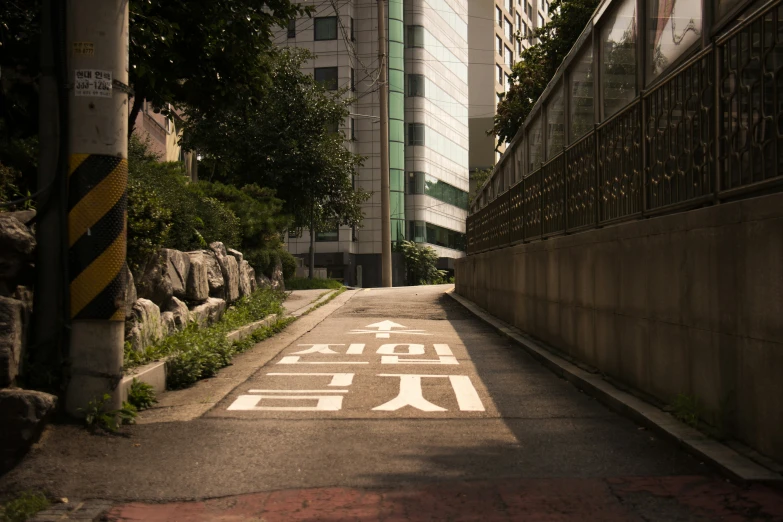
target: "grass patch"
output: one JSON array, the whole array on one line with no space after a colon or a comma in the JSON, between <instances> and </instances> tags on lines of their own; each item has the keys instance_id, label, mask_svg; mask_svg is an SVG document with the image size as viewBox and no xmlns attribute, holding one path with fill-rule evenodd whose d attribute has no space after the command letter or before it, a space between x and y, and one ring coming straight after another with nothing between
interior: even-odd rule
<instances>
[{"instance_id":1,"label":"grass patch","mask_svg":"<svg viewBox=\"0 0 783 522\"><path fill-rule=\"evenodd\" d=\"M124 355L124 368L128 369L147 364L171 355L189 351L206 351L217 360L229 358L231 344L225 337L230 331L263 318L270 314L283 314L282 302L285 297L285 293L268 289L260 289L252 294L241 299L225 312L220 321L207 327L201 327L195 322L191 323L183 330L165 338L141 352L133 351L127 343Z\"/></svg>"},{"instance_id":2,"label":"grass patch","mask_svg":"<svg viewBox=\"0 0 783 522\"><path fill-rule=\"evenodd\" d=\"M684 394L678 394L671 406L673 416L691 427L697 428L699 423L700 411L700 407L696 397Z\"/></svg>"},{"instance_id":3,"label":"grass patch","mask_svg":"<svg viewBox=\"0 0 783 522\"><path fill-rule=\"evenodd\" d=\"M139 411L150 408L153 405L158 402L156 398L154 388L149 384L134 378L132 381L128 394L128 402Z\"/></svg>"},{"instance_id":4,"label":"grass patch","mask_svg":"<svg viewBox=\"0 0 783 522\"><path fill-rule=\"evenodd\" d=\"M39 512L46 509L50 506L49 500L42 493L29 492L25 492L15 499L11 500L0 506L0 520L4 522L24 522Z\"/></svg>"},{"instance_id":5,"label":"grass patch","mask_svg":"<svg viewBox=\"0 0 783 522\"><path fill-rule=\"evenodd\" d=\"M311 279L307 278L292 278L284 281L286 290L326 289L332 289L336 290L342 288L343 284L339 280L318 278Z\"/></svg>"},{"instance_id":6,"label":"grass patch","mask_svg":"<svg viewBox=\"0 0 783 522\"><path fill-rule=\"evenodd\" d=\"M228 340L227 334L240 327L262 319L271 314L283 315L282 301L286 298L284 292L262 289L240 300L225 313L220 321L207 327L201 327L195 323L191 323L183 330L165 338L155 345L147 348L143 353L134 352L126 346L125 359L125 368L131 368L168 357L166 382L169 389L180 389L191 385L199 380L213 376L222 368L229 365L234 356L245 351L257 343L277 333L291 323L292 319L281 319L269 327L259 328L243 340L232 342Z\"/></svg>"},{"instance_id":7,"label":"grass patch","mask_svg":"<svg viewBox=\"0 0 783 522\"><path fill-rule=\"evenodd\" d=\"M302 314L302 316L306 315L323 306L330 302L342 293L348 289L342 285L337 291L332 293L328 298L312 307ZM320 299L325 293L318 297Z\"/></svg>"}]
</instances>

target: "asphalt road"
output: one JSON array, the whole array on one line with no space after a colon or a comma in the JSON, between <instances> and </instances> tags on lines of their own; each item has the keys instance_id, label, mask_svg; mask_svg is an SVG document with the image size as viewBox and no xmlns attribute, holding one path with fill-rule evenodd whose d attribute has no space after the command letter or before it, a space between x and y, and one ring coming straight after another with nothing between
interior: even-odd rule
<instances>
[{"instance_id":1,"label":"asphalt road","mask_svg":"<svg viewBox=\"0 0 783 522\"><path fill-rule=\"evenodd\" d=\"M281 340L264 342L255 349L271 351L268 361L200 418L186 422L160 422L129 427L123 437L90 435L76 426L57 426L22 464L0 480L0 489L42 488L59 497L108 499L121 502L111 517L124 520L629 520L783 520L781 493L761 486L743 487L726 482L708 466L611 411L544 368L444 294L449 286L351 291L288 328ZM171 502L217 498L192 504Z\"/></svg>"}]
</instances>

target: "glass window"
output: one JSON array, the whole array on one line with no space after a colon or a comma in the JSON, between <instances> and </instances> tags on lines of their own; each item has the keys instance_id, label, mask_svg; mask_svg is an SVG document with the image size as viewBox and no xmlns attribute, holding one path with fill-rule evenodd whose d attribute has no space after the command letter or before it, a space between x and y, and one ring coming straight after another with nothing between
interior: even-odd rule
<instances>
[{"instance_id":1,"label":"glass window","mask_svg":"<svg viewBox=\"0 0 783 522\"><path fill-rule=\"evenodd\" d=\"M351 118L350 122L351 124L351 140L356 140L356 122L355 118Z\"/></svg>"},{"instance_id":2,"label":"glass window","mask_svg":"<svg viewBox=\"0 0 783 522\"><path fill-rule=\"evenodd\" d=\"M603 96L603 120L608 118L626 106L636 96L636 25L635 0L624 0L616 8L601 29L601 88Z\"/></svg>"},{"instance_id":3,"label":"glass window","mask_svg":"<svg viewBox=\"0 0 783 522\"><path fill-rule=\"evenodd\" d=\"M512 22L508 19L506 17L505 22L505 33L507 38L511 41L513 41L513 27Z\"/></svg>"},{"instance_id":4,"label":"glass window","mask_svg":"<svg viewBox=\"0 0 783 522\"><path fill-rule=\"evenodd\" d=\"M550 94L546 112L547 121L546 160L548 161L562 151L564 143L564 118L563 95L562 86L560 85Z\"/></svg>"},{"instance_id":5,"label":"glass window","mask_svg":"<svg viewBox=\"0 0 783 522\"><path fill-rule=\"evenodd\" d=\"M517 29L518 31L521 26L522 22L521 21L521 15L517 12L515 16L516 16L515 21L516 19L516 23Z\"/></svg>"},{"instance_id":6,"label":"glass window","mask_svg":"<svg viewBox=\"0 0 783 522\"><path fill-rule=\"evenodd\" d=\"M418 145L425 146L425 125L421 123L408 123L408 144L413 146Z\"/></svg>"},{"instance_id":7,"label":"glass window","mask_svg":"<svg viewBox=\"0 0 783 522\"><path fill-rule=\"evenodd\" d=\"M690 0L648 0L648 54L649 68L647 72L647 81L655 78L700 39L702 31L702 3Z\"/></svg>"},{"instance_id":8,"label":"glass window","mask_svg":"<svg viewBox=\"0 0 783 522\"><path fill-rule=\"evenodd\" d=\"M352 66L350 69L350 81L351 91L356 91L355 78L355 70Z\"/></svg>"},{"instance_id":9,"label":"glass window","mask_svg":"<svg viewBox=\"0 0 783 522\"><path fill-rule=\"evenodd\" d=\"M592 46L589 42L572 63L570 74L570 144L592 129L594 122L594 74Z\"/></svg>"},{"instance_id":10,"label":"glass window","mask_svg":"<svg viewBox=\"0 0 783 522\"><path fill-rule=\"evenodd\" d=\"M533 7L531 3L529 2L528 1L526 11L528 19L532 22L533 20Z\"/></svg>"},{"instance_id":11,"label":"glass window","mask_svg":"<svg viewBox=\"0 0 783 522\"><path fill-rule=\"evenodd\" d=\"M514 59L513 58L513 52L511 48L505 47L505 62L509 67L513 66Z\"/></svg>"},{"instance_id":12,"label":"glass window","mask_svg":"<svg viewBox=\"0 0 783 522\"><path fill-rule=\"evenodd\" d=\"M502 86L504 83L504 73L503 69L500 65L496 65L497 71L497 82Z\"/></svg>"},{"instance_id":13,"label":"glass window","mask_svg":"<svg viewBox=\"0 0 783 522\"><path fill-rule=\"evenodd\" d=\"M408 97L425 97L425 76L418 74L408 74Z\"/></svg>"},{"instance_id":14,"label":"glass window","mask_svg":"<svg viewBox=\"0 0 783 522\"><path fill-rule=\"evenodd\" d=\"M408 25L407 40L407 46L410 48L423 48L425 36L424 35L424 27L416 25Z\"/></svg>"},{"instance_id":15,"label":"glass window","mask_svg":"<svg viewBox=\"0 0 783 522\"><path fill-rule=\"evenodd\" d=\"M505 7L506 5L506 9L509 13L513 12L513 0L506 0Z\"/></svg>"},{"instance_id":16,"label":"glass window","mask_svg":"<svg viewBox=\"0 0 783 522\"><path fill-rule=\"evenodd\" d=\"M505 82L504 87L506 91L510 90L511 86L511 78L509 74L505 74Z\"/></svg>"},{"instance_id":17,"label":"glass window","mask_svg":"<svg viewBox=\"0 0 783 522\"><path fill-rule=\"evenodd\" d=\"M316 241L319 242L338 241L339 235L339 229L336 225L334 228L324 231L316 232Z\"/></svg>"},{"instance_id":18,"label":"glass window","mask_svg":"<svg viewBox=\"0 0 783 522\"><path fill-rule=\"evenodd\" d=\"M454 231L428 223L425 223L426 231L426 242L432 244L456 250L465 250L465 235L461 233Z\"/></svg>"},{"instance_id":19,"label":"glass window","mask_svg":"<svg viewBox=\"0 0 783 522\"><path fill-rule=\"evenodd\" d=\"M543 16L539 13L538 14L538 27L540 28L544 27L545 24Z\"/></svg>"},{"instance_id":20,"label":"glass window","mask_svg":"<svg viewBox=\"0 0 783 522\"><path fill-rule=\"evenodd\" d=\"M503 54L503 41L501 37L496 35L496 39L497 51L498 55L502 56Z\"/></svg>"},{"instance_id":21,"label":"glass window","mask_svg":"<svg viewBox=\"0 0 783 522\"><path fill-rule=\"evenodd\" d=\"M528 167L527 171L531 173L537 170L540 166L542 154L542 139L540 115L537 115L531 122L529 126L528 137L529 150L528 155Z\"/></svg>"},{"instance_id":22,"label":"glass window","mask_svg":"<svg viewBox=\"0 0 783 522\"><path fill-rule=\"evenodd\" d=\"M353 43L355 41L354 22L354 21L353 17L350 17L350 39Z\"/></svg>"},{"instance_id":23,"label":"glass window","mask_svg":"<svg viewBox=\"0 0 783 522\"><path fill-rule=\"evenodd\" d=\"M496 5L496 12L497 22L502 28L503 18L504 18L503 15L502 10L498 7Z\"/></svg>"},{"instance_id":24,"label":"glass window","mask_svg":"<svg viewBox=\"0 0 783 522\"><path fill-rule=\"evenodd\" d=\"M288 23L287 34L287 38L295 38L296 36L296 21L295 19L291 19Z\"/></svg>"},{"instance_id":25,"label":"glass window","mask_svg":"<svg viewBox=\"0 0 783 522\"><path fill-rule=\"evenodd\" d=\"M337 40L337 17L333 16L331 17L319 17L315 18L314 27L314 38L316 41L325 40Z\"/></svg>"},{"instance_id":26,"label":"glass window","mask_svg":"<svg viewBox=\"0 0 783 522\"><path fill-rule=\"evenodd\" d=\"M335 67L314 68L314 79L321 84L328 90L338 90L338 68Z\"/></svg>"}]
</instances>

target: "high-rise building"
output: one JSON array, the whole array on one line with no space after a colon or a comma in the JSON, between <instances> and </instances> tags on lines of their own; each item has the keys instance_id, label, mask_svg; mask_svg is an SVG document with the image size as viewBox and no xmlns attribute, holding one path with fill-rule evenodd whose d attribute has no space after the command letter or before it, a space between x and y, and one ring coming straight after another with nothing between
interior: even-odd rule
<instances>
[{"instance_id":1,"label":"high-rise building","mask_svg":"<svg viewBox=\"0 0 783 522\"><path fill-rule=\"evenodd\" d=\"M470 93L469 105L470 165L471 172L493 167L505 149L506 143L497 144L494 137L486 134L492 127L500 94L507 92L510 86L510 76L513 64L518 60L523 49L534 43L533 31L550 21L549 0L477 0L469 2L469 65L471 70L469 87Z\"/></svg>"},{"instance_id":2,"label":"high-rise building","mask_svg":"<svg viewBox=\"0 0 783 522\"><path fill-rule=\"evenodd\" d=\"M387 17L388 39L390 184L392 241L412 240L432 246L439 254L439 268L451 269L455 258L463 257L468 198L468 0L388 0ZM334 89L350 87L348 95L356 98L340 130L346 135L346 147L366 158L364 165L356 173L354 184L374 194L364 206L364 226L360 228L341 227L316 234L316 267L326 267L329 277L342 278L347 285L378 286L381 281L381 206L378 31L377 0L307 0L299 3L315 7L314 15L294 20L274 37L278 45L306 48L316 56L302 69ZM287 248L294 255L307 258L310 240L309 230L288 233ZM405 284L405 272L401 254L393 255L393 278L395 286Z\"/></svg>"}]
</instances>

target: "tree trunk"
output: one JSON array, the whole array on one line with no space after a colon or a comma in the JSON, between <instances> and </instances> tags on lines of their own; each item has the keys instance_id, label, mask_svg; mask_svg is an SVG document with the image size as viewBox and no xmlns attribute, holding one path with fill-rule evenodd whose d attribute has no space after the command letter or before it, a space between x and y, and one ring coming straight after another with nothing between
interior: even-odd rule
<instances>
[{"instance_id":1,"label":"tree trunk","mask_svg":"<svg viewBox=\"0 0 783 522\"><path fill-rule=\"evenodd\" d=\"M135 123L138 115L142 107L144 101L143 97L137 96L133 98L133 105L129 115L128 128L128 138L132 135L135 128Z\"/></svg>"},{"instance_id":2,"label":"tree trunk","mask_svg":"<svg viewBox=\"0 0 783 522\"><path fill-rule=\"evenodd\" d=\"M310 239L309 262L309 279L314 279L315 248L315 221L314 204L311 208L310 233Z\"/></svg>"}]
</instances>

